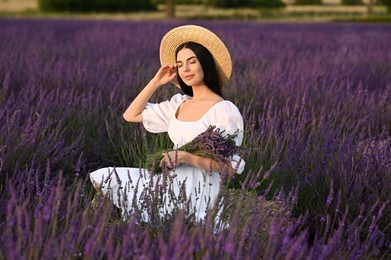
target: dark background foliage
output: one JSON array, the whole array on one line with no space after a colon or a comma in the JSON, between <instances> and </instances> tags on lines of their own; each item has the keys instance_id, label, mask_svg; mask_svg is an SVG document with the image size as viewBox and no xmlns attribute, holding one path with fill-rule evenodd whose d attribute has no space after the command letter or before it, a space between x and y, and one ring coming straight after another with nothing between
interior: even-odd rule
<instances>
[{"instance_id":1,"label":"dark background foliage","mask_svg":"<svg viewBox=\"0 0 391 260\"><path fill-rule=\"evenodd\" d=\"M298 5L318 5L323 3L322 0L295 0L294 3Z\"/></svg>"},{"instance_id":2,"label":"dark background foliage","mask_svg":"<svg viewBox=\"0 0 391 260\"><path fill-rule=\"evenodd\" d=\"M156 2L149 0L38 0L39 6L41 10L46 11L56 11L89 12L87 11L104 12L119 11L124 12L129 11L152 10L156 10Z\"/></svg>"},{"instance_id":3,"label":"dark background foliage","mask_svg":"<svg viewBox=\"0 0 391 260\"><path fill-rule=\"evenodd\" d=\"M388 12L391 13L391 0L378 0L380 3L386 6L387 6Z\"/></svg>"},{"instance_id":4,"label":"dark background foliage","mask_svg":"<svg viewBox=\"0 0 391 260\"><path fill-rule=\"evenodd\" d=\"M362 0L342 0L341 3L345 5L361 5L363 4Z\"/></svg>"}]
</instances>

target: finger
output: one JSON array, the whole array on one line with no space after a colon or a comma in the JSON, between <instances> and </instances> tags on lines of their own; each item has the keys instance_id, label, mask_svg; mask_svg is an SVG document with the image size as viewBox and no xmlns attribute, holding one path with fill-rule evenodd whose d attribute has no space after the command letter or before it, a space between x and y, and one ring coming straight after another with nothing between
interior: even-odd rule
<instances>
[{"instance_id":1,"label":"finger","mask_svg":"<svg viewBox=\"0 0 391 260\"><path fill-rule=\"evenodd\" d=\"M164 158L160 161L159 166L159 167L163 168L163 167L165 163L165 159Z\"/></svg>"},{"instance_id":2,"label":"finger","mask_svg":"<svg viewBox=\"0 0 391 260\"><path fill-rule=\"evenodd\" d=\"M172 159L170 155L170 153L165 154L167 155L169 163L172 164Z\"/></svg>"},{"instance_id":3,"label":"finger","mask_svg":"<svg viewBox=\"0 0 391 260\"><path fill-rule=\"evenodd\" d=\"M160 166L162 169L164 165L167 165L167 153L162 153L163 158L162 158L160 162Z\"/></svg>"},{"instance_id":4,"label":"finger","mask_svg":"<svg viewBox=\"0 0 391 260\"><path fill-rule=\"evenodd\" d=\"M158 70L163 71L165 71L170 69L170 65L164 65Z\"/></svg>"},{"instance_id":5,"label":"finger","mask_svg":"<svg viewBox=\"0 0 391 260\"><path fill-rule=\"evenodd\" d=\"M165 164L168 169L172 169L173 167L173 163L171 162L165 162Z\"/></svg>"}]
</instances>

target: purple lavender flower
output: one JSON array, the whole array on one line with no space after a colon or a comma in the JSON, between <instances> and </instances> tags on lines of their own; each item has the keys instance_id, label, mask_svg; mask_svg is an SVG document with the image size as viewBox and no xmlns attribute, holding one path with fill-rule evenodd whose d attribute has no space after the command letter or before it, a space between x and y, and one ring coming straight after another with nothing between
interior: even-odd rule
<instances>
[{"instance_id":1,"label":"purple lavender flower","mask_svg":"<svg viewBox=\"0 0 391 260\"><path fill-rule=\"evenodd\" d=\"M237 147L234 139L237 135L237 133L233 134L227 134L215 126L209 126L205 131L200 134L188 143L178 148L179 151L185 151L197 155L204 157L211 158L219 162L228 163L230 159L233 155L239 151L239 147ZM161 172L160 168L156 162L160 162L162 158L162 150L153 154L147 156L146 163L146 169L153 169L152 171L156 173Z\"/></svg>"}]
</instances>

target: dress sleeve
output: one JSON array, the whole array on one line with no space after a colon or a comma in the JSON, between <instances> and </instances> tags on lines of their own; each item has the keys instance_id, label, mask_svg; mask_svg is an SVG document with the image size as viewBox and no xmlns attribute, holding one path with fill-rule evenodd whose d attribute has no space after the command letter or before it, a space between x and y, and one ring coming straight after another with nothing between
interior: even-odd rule
<instances>
[{"instance_id":1,"label":"dress sleeve","mask_svg":"<svg viewBox=\"0 0 391 260\"><path fill-rule=\"evenodd\" d=\"M167 132L170 121L175 117L175 113L180 103L184 101L187 97L186 95L176 94L169 100L164 101L160 103L150 103L148 102L145 108L142 113L143 122L142 122L146 130L152 133L156 133Z\"/></svg>"},{"instance_id":2,"label":"dress sleeve","mask_svg":"<svg viewBox=\"0 0 391 260\"><path fill-rule=\"evenodd\" d=\"M221 130L225 130L225 134L237 134L234 140L237 146L241 146L243 139L243 133L244 127L242 115L238 109L234 104L229 101L224 101L224 104L218 106L211 114L208 119L210 125L214 125ZM231 159L231 164L232 168L236 169L236 173L241 174L243 171L245 166L245 162L239 154L234 154Z\"/></svg>"}]
</instances>

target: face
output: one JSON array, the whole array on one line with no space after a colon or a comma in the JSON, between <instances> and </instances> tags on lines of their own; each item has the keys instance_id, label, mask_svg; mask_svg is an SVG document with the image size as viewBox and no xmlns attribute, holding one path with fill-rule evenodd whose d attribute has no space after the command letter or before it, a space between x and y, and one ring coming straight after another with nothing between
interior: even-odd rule
<instances>
[{"instance_id":1,"label":"face","mask_svg":"<svg viewBox=\"0 0 391 260\"><path fill-rule=\"evenodd\" d=\"M185 84L189 86L193 86L205 85L204 80L204 73L200 63L195 54L192 50L187 48L183 48L178 52L177 57L177 62L178 74Z\"/></svg>"}]
</instances>

